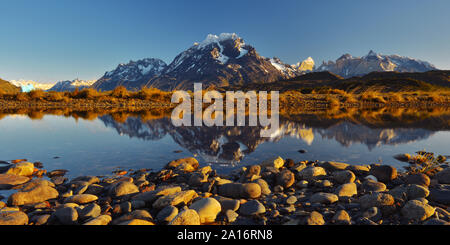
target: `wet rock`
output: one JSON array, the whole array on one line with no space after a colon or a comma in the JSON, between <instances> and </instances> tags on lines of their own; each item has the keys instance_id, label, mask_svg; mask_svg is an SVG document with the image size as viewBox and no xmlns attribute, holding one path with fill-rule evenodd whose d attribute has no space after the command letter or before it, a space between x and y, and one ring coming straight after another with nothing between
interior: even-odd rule
<instances>
[{"instance_id":1,"label":"wet rock","mask_svg":"<svg viewBox=\"0 0 450 245\"><path fill-rule=\"evenodd\" d=\"M194 186L196 187L200 186L208 181L208 175L198 172L194 173L192 173L189 178L188 183L190 186Z\"/></svg>"},{"instance_id":2,"label":"wet rock","mask_svg":"<svg viewBox=\"0 0 450 245\"><path fill-rule=\"evenodd\" d=\"M440 186L436 188L430 188L430 194L428 198L429 200L442 204L446 205L450 205L450 185L446 185L444 186Z\"/></svg>"},{"instance_id":3,"label":"wet rock","mask_svg":"<svg viewBox=\"0 0 450 245\"><path fill-rule=\"evenodd\" d=\"M319 180L315 182L314 185L320 188L327 188L332 186L333 185L331 181L327 180Z\"/></svg>"},{"instance_id":4,"label":"wet rock","mask_svg":"<svg viewBox=\"0 0 450 245\"><path fill-rule=\"evenodd\" d=\"M47 175L50 179L51 178L59 176L64 176L68 171L69 170L60 169L56 169L58 170L54 170L47 173Z\"/></svg>"},{"instance_id":5,"label":"wet rock","mask_svg":"<svg viewBox=\"0 0 450 245\"><path fill-rule=\"evenodd\" d=\"M241 204L241 206L239 209L239 213L243 215L249 216L254 215L265 213L266 211L265 207L259 201L255 200L251 200L243 204Z\"/></svg>"},{"instance_id":6,"label":"wet rock","mask_svg":"<svg viewBox=\"0 0 450 245\"><path fill-rule=\"evenodd\" d=\"M340 197L353 197L351 196L357 195L357 187L355 183L347 183L342 185L337 188L335 193Z\"/></svg>"},{"instance_id":7,"label":"wet rock","mask_svg":"<svg viewBox=\"0 0 450 245\"><path fill-rule=\"evenodd\" d=\"M314 194L310 197L310 201L313 203L330 204L338 201L338 199L339 199L337 195L330 193L326 193L320 192Z\"/></svg>"},{"instance_id":8,"label":"wet rock","mask_svg":"<svg viewBox=\"0 0 450 245\"><path fill-rule=\"evenodd\" d=\"M94 203L92 203L88 205L81 210L79 211L79 215L80 219L84 220L87 219L94 218L98 217L101 213L101 207L98 205Z\"/></svg>"},{"instance_id":9,"label":"wet rock","mask_svg":"<svg viewBox=\"0 0 450 245\"><path fill-rule=\"evenodd\" d=\"M372 207L363 212L362 217L368 218L369 219L375 222L379 221L382 217L382 215L380 211L377 207Z\"/></svg>"},{"instance_id":10,"label":"wet rock","mask_svg":"<svg viewBox=\"0 0 450 245\"><path fill-rule=\"evenodd\" d=\"M89 184L86 183L86 184L79 185L73 192L73 194L77 195L78 194L82 194L88 189L89 185Z\"/></svg>"},{"instance_id":11,"label":"wet rock","mask_svg":"<svg viewBox=\"0 0 450 245\"><path fill-rule=\"evenodd\" d=\"M219 194L226 197L239 198L240 198L241 194L241 189L242 184L238 183L227 183L220 186L219 187Z\"/></svg>"},{"instance_id":12,"label":"wet rock","mask_svg":"<svg viewBox=\"0 0 450 245\"><path fill-rule=\"evenodd\" d=\"M23 184L29 181L30 179L30 178L23 176L11 174L0 174L0 190L3 189L9 189L17 185Z\"/></svg>"},{"instance_id":13,"label":"wet rock","mask_svg":"<svg viewBox=\"0 0 450 245\"><path fill-rule=\"evenodd\" d=\"M221 209L221 205L216 199L212 198L203 198L191 204L189 208L195 210L198 214L200 218L200 222L203 223L209 223L214 222L218 214L220 213Z\"/></svg>"},{"instance_id":14,"label":"wet rock","mask_svg":"<svg viewBox=\"0 0 450 245\"><path fill-rule=\"evenodd\" d=\"M225 211L225 215L227 222L233 223L231 222L233 222L238 218L239 214L234 211L229 209Z\"/></svg>"},{"instance_id":15,"label":"wet rock","mask_svg":"<svg viewBox=\"0 0 450 245\"><path fill-rule=\"evenodd\" d=\"M378 181L380 181L384 183L388 183L393 180L397 178L397 169L394 167L387 165L373 165L370 170L370 174L376 177Z\"/></svg>"},{"instance_id":16,"label":"wet rock","mask_svg":"<svg viewBox=\"0 0 450 245\"><path fill-rule=\"evenodd\" d=\"M439 172L435 175L435 177L438 181L439 183L444 184L450 184L450 168L447 168Z\"/></svg>"},{"instance_id":17,"label":"wet rock","mask_svg":"<svg viewBox=\"0 0 450 245\"><path fill-rule=\"evenodd\" d=\"M216 199L220 203L222 212L224 212L227 210L231 210L236 211L239 209L240 205L240 204L239 200L227 198L222 197L218 196L219 197L215 197Z\"/></svg>"},{"instance_id":18,"label":"wet rock","mask_svg":"<svg viewBox=\"0 0 450 245\"><path fill-rule=\"evenodd\" d=\"M247 184L243 184L242 187L241 197L246 198L253 198L251 199L257 198L261 196L261 188L258 184L254 183L245 183Z\"/></svg>"},{"instance_id":19,"label":"wet rock","mask_svg":"<svg viewBox=\"0 0 450 245\"><path fill-rule=\"evenodd\" d=\"M0 225L24 225L28 224L29 219L26 213L19 211L0 211Z\"/></svg>"},{"instance_id":20,"label":"wet rock","mask_svg":"<svg viewBox=\"0 0 450 245\"><path fill-rule=\"evenodd\" d=\"M284 160L280 157L272 158L270 158L263 161L260 165L260 166L265 167L272 167L278 169L284 166Z\"/></svg>"},{"instance_id":21,"label":"wet rock","mask_svg":"<svg viewBox=\"0 0 450 245\"><path fill-rule=\"evenodd\" d=\"M369 174L370 169L368 168L370 167L359 165L350 165L345 169L351 171L355 174L359 176L363 176Z\"/></svg>"},{"instance_id":22,"label":"wet rock","mask_svg":"<svg viewBox=\"0 0 450 245\"><path fill-rule=\"evenodd\" d=\"M337 182L341 184L347 183L351 183L355 181L356 177L354 173L353 172L348 170L343 170L345 171L337 171L333 173L333 179Z\"/></svg>"},{"instance_id":23,"label":"wet rock","mask_svg":"<svg viewBox=\"0 0 450 245\"><path fill-rule=\"evenodd\" d=\"M170 222L174 217L178 215L178 210L176 207L172 206L167 206L161 210L157 215L156 217L158 221L166 223Z\"/></svg>"},{"instance_id":24,"label":"wet rock","mask_svg":"<svg viewBox=\"0 0 450 245\"><path fill-rule=\"evenodd\" d=\"M342 225L350 225L351 223L351 218L348 213L344 210L338 210L333 217L332 220L335 224Z\"/></svg>"},{"instance_id":25,"label":"wet rock","mask_svg":"<svg viewBox=\"0 0 450 245\"><path fill-rule=\"evenodd\" d=\"M113 186L112 187L109 192L112 197L120 197L132 194L137 193L139 192L139 188L137 186L130 182L124 181L120 181L122 182L119 182Z\"/></svg>"},{"instance_id":26,"label":"wet rock","mask_svg":"<svg viewBox=\"0 0 450 245\"><path fill-rule=\"evenodd\" d=\"M88 194L80 194L78 195L70 196L63 201L66 203L71 203L84 204L92 202L98 200L98 197L94 195Z\"/></svg>"},{"instance_id":27,"label":"wet rock","mask_svg":"<svg viewBox=\"0 0 450 245\"><path fill-rule=\"evenodd\" d=\"M60 185L64 184L67 180L67 178L62 176L55 176L51 178L51 181L56 185Z\"/></svg>"},{"instance_id":28,"label":"wet rock","mask_svg":"<svg viewBox=\"0 0 450 245\"><path fill-rule=\"evenodd\" d=\"M293 185L295 181L295 175L290 170L284 169L286 170L283 170L279 173L276 176L276 184L279 185L284 186L282 187L287 188Z\"/></svg>"},{"instance_id":29,"label":"wet rock","mask_svg":"<svg viewBox=\"0 0 450 245\"><path fill-rule=\"evenodd\" d=\"M156 225L152 222L147 220L137 219L130 219L132 220L125 221L121 223L117 224L120 225L141 225L139 226L144 225Z\"/></svg>"},{"instance_id":30,"label":"wet rock","mask_svg":"<svg viewBox=\"0 0 450 245\"><path fill-rule=\"evenodd\" d=\"M363 209L367 209L372 207L376 207L389 206L394 204L394 198L392 195L384 193L375 193L371 194L367 194L359 198L359 202L361 206Z\"/></svg>"},{"instance_id":31,"label":"wet rock","mask_svg":"<svg viewBox=\"0 0 450 245\"><path fill-rule=\"evenodd\" d=\"M30 223L33 223L35 225L43 225L47 224L48 221L51 215L49 214L45 214L41 215L37 215L33 216L30 220Z\"/></svg>"},{"instance_id":32,"label":"wet rock","mask_svg":"<svg viewBox=\"0 0 450 245\"><path fill-rule=\"evenodd\" d=\"M284 167L291 168L295 166L295 163L293 159L286 159L285 162Z\"/></svg>"},{"instance_id":33,"label":"wet rock","mask_svg":"<svg viewBox=\"0 0 450 245\"><path fill-rule=\"evenodd\" d=\"M146 203L144 201L140 200L133 200L130 202L132 209L140 209L145 207L146 205Z\"/></svg>"},{"instance_id":34,"label":"wet rock","mask_svg":"<svg viewBox=\"0 0 450 245\"><path fill-rule=\"evenodd\" d=\"M192 200L197 197L198 197L198 194L193 190L186 190L188 191L183 191L172 194L171 195L163 196L157 199L153 204L153 208L157 209L161 209L169 205L176 206L182 203L187 204Z\"/></svg>"},{"instance_id":35,"label":"wet rock","mask_svg":"<svg viewBox=\"0 0 450 245\"><path fill-rule=\"evenodd\" d=\"M57 190L54 188L54 184L46 180L37 179L39 180L34 180L24 185L24 187L18 192L14 193L10 196L8 200L8 204L12 206L18 206L37 203L43 202L47 200L57 198L59 194Z\"/></svg>"},{"instance_id":36,"label":"wet rock","mask_svg":"<svg viewBox=\"0 0 450 245\"><path fill-rule=\"evenodd\" d=\"M30 162L22 162L20 163L14 164L9 167L5 174L8 174L22 176L30 176L33 174L34 170L34 164Z\"/></svg>"},{"instance_id":37,"label":"wet rock","mask_svg":"<svg viewBox=\"0 0 450 245\"><path fill-rule=\"evenodd\" d=\"M429 195L429 191L426 187L419 185L414 184L412 185L401 185L396 187L388 192L390 194L396 199L401 200L410 200L420 198L424 198L428 196Z\"/></svg>"},{"instance_id":38,"label":"wet rock","mask_svg":"<svg viewBox=\"0 0 450 245\"><path fill-rule=\"evenodd\" d=\"M398 154L394 156L394 158L400 161L405 162L409 162L412 158L410 154L406 153L402 154Z\"/></svg>"},{"instance_id":39,"label":"wet rock","mask_svg":"<svg viewBox=\"0 0 450 245\"><path fill-rule=\"evenodd\" d=\"M435 208L427 204L425 204L417 200L409 200L401 210L401 212L405 218L409 219L410 220L416 220L421 221L425 220L433 215L435 211Z\"/></svg>"},{"instance_id":40,"label":"wet rock","mask_svg":"<svg viewBox=\"0 0 450 245\"><path fill-rule=\"evenodd\" d=\"M285 200L286 204L292 205L296 203L297 201L297 197L293 196L289 196L286 200L286 202Z\"/></svg>"},{"instance_id":41,"label":"wet rock","mask_svg":"<svg viewBox=\"0 0 450 245\"><path fill-rule=\"evenodd\" d=\"M375 181L371 179L367 179L367 180L363 182L363 190L367 192L371 192L369 191L376 192L382 192L386 190L386 186L384 183Z\"/></svg>"},{"instance_id":42,"label":"wet rock","mask_svg":"<svg viewBox=\"0 0 450 245\"><path fill-rule=\"evenodd\" d=\"M177 215L169 224L170 225L200 225L200 218L198 214L195 210L189 209L185 210L184 210Z\"/></svg>"},{"instance_id":43,"label":"wet rock","mask_svg":"<svg viewBox=\"0 0 450 245\"><path fill-rule=\"evenodd\" d=\"M306 225L324 225L325 223L325 221L321 213L317 212L318 211L313 211L307 216L306 221Z\"/></svg>"},{"instance_id":44,"label":"wet rock","mask_svg":"<svg viewBox=\"0 0 450 245\"><path fill-rule=\"evenodd\" d=\"M427 187L430 185L430 178L426 175L422 173L420 173L416 174L408 175L405 180L407 184L414 184L421 185Z\"/></svg>"},{"instance_id":45,"label":"wet rock","mask_svg":"<svg viewBox=\"0 0 450 245\"><path fill-rule=\"evenodd\" d=\"M97 217L89 220L85 223L82 225L108 225L112 220L111 216L107 215L101 215Z\"/></svg>"},{"instance_id":46,"label":"wet rock","mask_svg":"<svg viewBox=\"0 0 450 245\"><path fill-rule=\"evenodd\" d=\"M261 194L261 188L259 184L253 183L239 184L241 183L229 183L227 184L221 185L219 188L219 194L226 197L239 198L258 198Z\"/></svg>"},{"instance_id":47,"label":"wet rock","mask_svg":"<svg viewBox=\"0 0 450 245\"><path fill-rule=\"evenodd\" d=\"M96 184L93 184L89 185L87 189L83 194L87 194L98 195L103 192L105 188L101 185Z\"/></svg>"},{"instance_id":48,"label":"wet rock","mask_svg":"<svg viewBox=\"0 0 450 245\"><path fill-rule=\"evenodd\" d=\"M260 176L261 168L261 166L257 165L251 165L253 166L249 166L246 170L245 173L245 177L246 179L250 179L254 176Z\"/></svg>"},{"instance_id":49,"label":"wet rock","mask_svg":"<svg viewBox=\"0 0 450 245\"><path fill-rule=\"evenodd\" d=\"M261 194L264 195L268 195L272 192L271 191L267 182L263 179L259 179L252 181L257 184L261 187Z\"/></svg>"},{"instance_id":50,"label":"wet rock","mask_svg":"<svg viewBox=\"0 0 450 245\"><path fill-rule=\"evenodd\" d=\"M322 176L326 176L326 172L324 168L320 167L307 167L298 173L298 175L300 179L310 181Z\"/></svg>"},{"instance_id":51,"label":"wet rock","mask_svg":"<svg viewBox=\"0 0 450 245\"><path fill-rule=\"evenodd\" d=\"M92 185L90 184L95 184L100 182L100 179L96 176L81 176L77 177L73 179L72 179L71 183L82 182L87 182L87 184Z\"/></svg>"},{"instance_id":52,"label":"wet rock","mask_svg":"<svg viewBox=\"0 0 450 245\"><path fill-rule=\"evenodd\" d=\"M133 200L141 200L147 203L152 203L160 197L162 196L171 195L181 191L181 187L179 186L173 186L167 185L165 186L161 186L159 187L155 190L147 192L137 194L137 195L133 197Z\"/></svg>"},{"instance_id":53,"label":"wet rock","mask_svg":"<svg viewBox=\"0 0 450 245\"><path fill-rule=\"evenodd\" d=\"M53 214L59 221L61 224L66 225L73 225L77 224L78 216L78 214L75 208L71 207L63 207L65 208L60 208L56 210Z\"/></svg>"},{"instance_id":54,"label":"wet rock","mask_svg":"<svg viewBox=\"0 0 450 245\"><path fill-rule=\"evenodd\" d=\"M166 168L170 169L174 169L185 172L192 172L198 169L199 165L198 161L195 158L191 157L187 157L189 158L185 158L176 160L169 162L166 166Z\"/></svg>"},{"instance_id":55,"label":"wet rock","mask_svg":"<svg viewBox=\"0 0 450 245\"><path fill-rule=\"evenodd\" d=\"M345 170L349 165L350 164L345 163L329 161L324 162L320 163L319 162L319 166L327 170L328 171L332 172L341 170Z\"/></svg>"},{"instance_id":56,"label":"wet rock","mask_svg":"<svg viewBox=\"0 0 450 245\"><path fill-rule=\"evenodd\" d=\"M298 182L296 186L296 187L300 189L307 188L309 183L307 182L309 181L303 180L302 180Z\"/></svg>"},{"instance_id":57,"label":"wet rock","mask_svg":"<svg viewBox=\"0 0 450 245\"><path fill-rule=\"evenodd\" d=\"M130 221L134 219L144 220L152 222L152 217L150 213L148 211L144 210L136 210L130 213L126 214L125 214L116 219L113 220L111 224L115 225L124 223L125 222Z\"/></svg>"}]
</instances>

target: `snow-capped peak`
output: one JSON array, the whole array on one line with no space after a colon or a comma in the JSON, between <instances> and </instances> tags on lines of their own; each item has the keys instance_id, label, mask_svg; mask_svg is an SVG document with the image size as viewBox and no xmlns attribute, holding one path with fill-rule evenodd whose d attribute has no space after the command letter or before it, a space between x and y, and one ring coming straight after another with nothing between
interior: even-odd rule
<instances>
[{"instance_id":1,"label":"snow-capped peak","mask_svg":"<svg viewBox=\"0 0 450 245\"><path fill-rule=\"evenodd\" d=\"M159 59L151 58L140 59L142 60L132 61L126 64L122 63L118 65L116 69L105 73L105 77L117 77L120 79L133 81L139 79L143 76L147 75L151 73L155 75L160 75L161 71L167 66L166 63Z\"/></svg>"},{"instance_id":2,"label":"snow-capped peak","mask_svg":"<svg viewBox=\"0 0 450 245\"><path fill-rule=\"evenodd\" d=\"M197 45L195 45L199 48L203 48L213 43L218 43L222 42L226 40L235 40L239 39L243 40L235 33L222 33L218 36L213 34L208 34L205 40L203 41ZM243 41L242 44L243 45L244 45Z\"/></svg>"},{"instance_id":3,"label":"snow-capped peak","mask_svg":"<svg viewBox=\"0 0 450 245\"><path fill-rule=\"evenodd\" d=\"M11 80L10 83L21 88L22 90L22 92L28 92L37 89L43 90L47 90L54 86L54 83L40 83L30 80Z\"/></svg>"}]
</instances>

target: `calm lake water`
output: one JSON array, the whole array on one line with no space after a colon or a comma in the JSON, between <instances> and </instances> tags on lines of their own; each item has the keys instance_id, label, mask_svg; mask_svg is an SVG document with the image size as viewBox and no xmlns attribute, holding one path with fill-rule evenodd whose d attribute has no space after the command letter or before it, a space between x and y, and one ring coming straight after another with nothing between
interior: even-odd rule
<instances>
[{"instance_id":1,"label":"calm lake water","mask_svg":"<svg viewBox=\"0 0 450 245\"><path fill-rule=\"evenodd\" d=\"M115 121L111 115L103 115L91 120L51 115L46 115L38 120L33 120L25 115L6 115L0 121L0 160L8 160L25 158L29 161L41 161L48 171L56 169L69 169L68 177L83 175L107 175L117 168L126 169L150 168L158 170L171 160L195 155L202 164L215 164L218 170L226 172L238 166L259 163L265 159L276 156L298 160L330 160L358 164L382 163L391 164L399 168L407 165L394 159L393 155L401 153L413 153L419 150L425 150L444 155L450 155L450 133L447 118L438 120L431 118L432 126L428 121L400 124L394 122L393 127L377 123L363 123L345 119L315 120L280 120L280 130L271 138L259 138L260 127L174 127L169 118L150 120L142 120L138 117L129 117L121 122ZM304 154L299 153L300 148L306 150ZM178 154L173 151L183 151Z\"/></svg>"}]
</instances>

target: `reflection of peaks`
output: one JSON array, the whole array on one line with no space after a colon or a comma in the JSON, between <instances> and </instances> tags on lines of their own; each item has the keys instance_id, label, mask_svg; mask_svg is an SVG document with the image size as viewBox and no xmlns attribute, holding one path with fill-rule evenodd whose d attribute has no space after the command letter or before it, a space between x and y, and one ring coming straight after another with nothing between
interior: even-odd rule
<instances>
[{"instance_id":1,"label":"reflection of peaks","mask_svg":"<svg viewBox=\"0 0 450 245\"><path fill-rule=\"evenodd\" d=\"M314 130L323 137L329 139L334 139L345 146L349 146L355 143L361 143L366 145L370 150L381 145L395 145L403 143L408 143L427 138L433 134L431 130L421 129L405 128L391 129L369 128L369 127L346 122L344 122L325 129Z\"/></svg>"},{"instance_id":2,"label":"reflection of peaks","mask_svg":"<svg viewBox=\"0 0 450 245\"><path fill-rule=\"evenodd\" d=\"M169 118L165 118L145 121L135 117L129 117L124 123L115 122L112 116L101 116L100 119L108 127L115 128L119 134L139 138L145 140L158 140L167 135L171 136L175 143L186 149L192 153L197 154L207 162L222 163L236 163L243 159L244 155L248 155L255 151L258 146L265 142L276 142L286 137L292 137L300 139L310 146L313 143L316 133L327 139L333 139L345 146L349 146L355 143L365 144L370 149L382 145L394 145L402 143L407 143L426 138L433 134L433 130L406 128L393 129L371 128L364 125L355 124L345 121L323 128L308 127L301 123L282 120L278 130L270 137L267 138L259 136L263 127L201 127L197 126L187 127L182 126L178 127L173 126Z\"/></svg>"},{"instance_id":3,"label":"reflection of peaks","mask_svg":"<svg viewBox=\"0 0 450 245\"><path fill-rule=\"evenodd\" d=\"M291 122L285 122L281 124L280 124L279 128L271 137L271 141L277 141L287 136L303 139L302 140L309 145L311 145L314 139L314 134L312 128L308 128L304 126L306 125L301 125L297 123Z\"/></svg>"}]
</instances>

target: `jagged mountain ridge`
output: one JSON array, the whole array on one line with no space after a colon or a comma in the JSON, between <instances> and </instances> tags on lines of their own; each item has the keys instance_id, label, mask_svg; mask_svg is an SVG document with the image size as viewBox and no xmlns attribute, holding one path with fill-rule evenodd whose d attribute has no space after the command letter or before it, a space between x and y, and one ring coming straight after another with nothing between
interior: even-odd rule
<instances>
[{"instance_id":1,"label":"jagged mountain ridge","mask_svg":"<svg viewBox=\"0 0 450 245\"><path fill-rule=\"evenodd\" d=\"M404 72L424 72L432 70L437 70L437 68L428 62L397 55L386 55L378 54L371 50L370 50L368 54L362 57L354 57L349 54L344 54L335 61L324 62L314 71L328 71L346 78L365 75L371 72L391 71Z\"/></svg>"},{"instance_id":2,"label":"jagged mountain ridge","mask_svg":"<svg viewBox=\"0 0 450 245\"><path fill-rule=\"evenodd\" d=\"M153 58L147 58L142 60L132 61L126 64L119 64L116 69L115 69L106 73L91 86L94 88L100 90L111 90L118 86L123 86L131 90L141 89L142 85L144 84L153 77L160 76L167 66L165 62L159 59Z\"/></svg>"},{"instance_id":3,"label":"jagged mountain ridge","mask_svg":"<svg viewBox=\"0 0 450 245\"><path fill-rule=\"evenodd\" d=\"M306 60L295 65L287 65L277 58L270 59L259 55L254 47L245 43L243 39L238 36L234 33L223 33L218 36L209 34L205 40L200 43L196 43L188 49L177 55L173 61L167 66L161 62L158 71L150 74L134 77L132 74L133 80L126 77L115 77L107 76L111 73L123 72L118 70L120 66L115 70L107 73L92 86L97 89L108 90L121 85L131 89L138 89L144 86L160 88L164 90L183 89L192 89L194 81L203 83L205 87L213 86L218 87L223 86L253 83L268 83L282 79L287 79L304 73L313 69L314 65L314 61L310 57ZM137 67L131 61L127 66ZM135 74L135 67L130 72ZM125 76L129 73L123 73Z\"/></svg>"},{"instance_id":4,"label":"jagged mountain ridge","mask_svg":"<svg viewBox=\"0 0 450 245\"><path fill-rule=\"evenodd\" d=\"M73 91L78 88L79 89L88 88L94 84L95 80L93 80L87 81L83 80L76 79L71 81L70 80L66 81L60 81L58 82L49 89L46 91L56 91L60 92L67 91Z\"/></svg>"}]
</instances>

